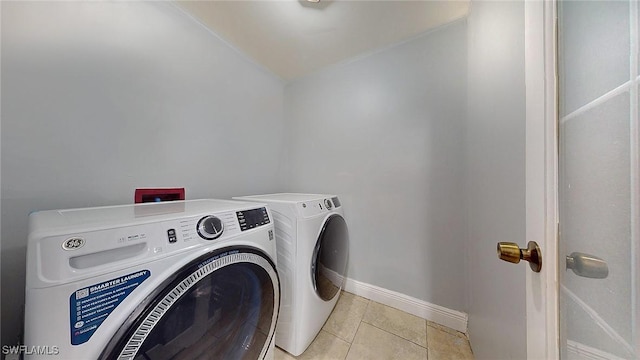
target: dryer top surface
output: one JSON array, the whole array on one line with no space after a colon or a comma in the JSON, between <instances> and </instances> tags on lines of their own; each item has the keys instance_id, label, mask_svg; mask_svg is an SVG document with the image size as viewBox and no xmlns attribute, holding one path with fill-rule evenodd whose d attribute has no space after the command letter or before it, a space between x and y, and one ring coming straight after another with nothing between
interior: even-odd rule
<instances>
[{"instance_id":1,"label":"dryer top surface","mask_svg":"<svg viewBox=\"0 0 640 360\"><path fill-rule=\"evenodd\" d=\"M266 202L280 202L295 203L308 201L321 200L326 198L330 198L335 197L335 195L327 194L315 194L293 193L278 193L274 194L257 195L238 197L233 199L243 199L255 201Z\"/></svg>"}]
</instances>

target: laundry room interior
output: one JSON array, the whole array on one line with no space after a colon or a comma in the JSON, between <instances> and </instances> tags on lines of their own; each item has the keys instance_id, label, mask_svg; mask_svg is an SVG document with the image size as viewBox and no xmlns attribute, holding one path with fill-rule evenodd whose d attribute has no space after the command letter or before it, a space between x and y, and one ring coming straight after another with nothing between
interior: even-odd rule
<instances>
[{"instance_id":1,"label":"laundry room interior","mask_svg":"<svg viewBox=\"0 0 640 360\"><path fill-rule=\"evenodd\" d=\"M500 319L514 318L508 307L491 304L524 301L524 296L492 281L502 265L495 258L495 241L524 237L524 8L521 2L472 3L456 1L434 28L377 49L369 49L321 69L289 79L266 68L182 7L167 2L41 3L2 2L2 121L1 125L2 187L2 344L16 344L21 329L28 213L32 211L132 203L135 187L185 187L187 199L216 198L275 192L335 193L341 197L351 236L347 278L470 315L469 330L473 351L488 333L503 340L524 332L524 321L515 328L500 329ZM316 19L305 35L311 43L331 40L331 29ZM369 2L378 16L393 15L393 3ZM300 5L300 10L322 12L342 4L322 1L323 11ZM246 2L268 15L270 2ZM503 349L517 356L521 349Z\"/></svg>"},{"instance_id":2,"label":"laundry room interior","mask_svg":"<svg viewBox=\"0 0 640 360\"><path fill-rule=\"evenodd\" d=\"M29 214L35 211L132 204L135 188L184 188L186 199L231 199L237 196L277 193L335 194L341 201L349 231L349 252L344 290L465 333L476 358L526 358L525 284L521 281L529 267L501 262L496 256L496 241L524 242L526 228L526 181L525 1L395 1L285 0L281 1L209 1L1 2L1 115L0 132L1 242L1 345L20 343L23 330L26 250ZM50 304L53 312L69 303Z\"/></svg>"}]
</instances>

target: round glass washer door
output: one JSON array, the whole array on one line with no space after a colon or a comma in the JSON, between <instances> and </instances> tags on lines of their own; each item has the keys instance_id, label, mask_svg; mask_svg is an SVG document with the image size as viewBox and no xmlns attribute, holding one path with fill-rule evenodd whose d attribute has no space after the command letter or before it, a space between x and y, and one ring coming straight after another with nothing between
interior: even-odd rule
<instances>
[{"instance_id":1,"label":"round glass washer door","mask_svg":"<svg viewBox=\"0 0 640 360\"><path fill-rule=\"evenodd\" d=\"M311 272L314 289L320 298L326 301L333 299L340 290L342 286L345 275L348 255L348 231L346 223L343 217L338 214L333 214L326 219L315 246L312 258Z\"/></svg>"},{"instance_id":2,"label":"round glass washer door","mask_svg":"<svg viewBox=\"0 0 640 360\"><path fill-rule=\"evenodd\" d=\"M200 257L184 267L168 280L138 306L109 343L101 355L101 359L163 360L168 359L263 359L274 337L280 298L280 285L274 264L261 252L251 248L226 248Z\"/></svg>"}]
</instances>

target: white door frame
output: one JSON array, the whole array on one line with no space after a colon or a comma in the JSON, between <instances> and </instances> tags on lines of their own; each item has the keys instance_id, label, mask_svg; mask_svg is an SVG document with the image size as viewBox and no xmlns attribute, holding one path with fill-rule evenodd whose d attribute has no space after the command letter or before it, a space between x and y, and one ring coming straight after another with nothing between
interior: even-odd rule
<instances>
[{"instance_id":1,"label":"white door frame","mask_svg":"<svg viewBox=\"0 0 640 360\"><path fill-rule=\"evenodd\" d=\"M525 181L526 193L526 242L535 241L540 245L543 257L543 265L540 273L527 271L526 282L527 359L559 359L558 286L558 254L557 250L558 198L558 151L556 67L557 0L525 1L525 63L526 109Z\"/></svg>"}]
</instances>

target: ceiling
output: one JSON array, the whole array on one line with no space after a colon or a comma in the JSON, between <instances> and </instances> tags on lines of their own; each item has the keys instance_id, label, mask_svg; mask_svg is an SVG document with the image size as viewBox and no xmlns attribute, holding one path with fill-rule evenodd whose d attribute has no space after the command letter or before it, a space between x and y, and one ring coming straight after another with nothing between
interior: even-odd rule
<instances>
[{"instance_id":1,"label":"ceiling","mask_svg":"<svg viewBox=\"0 0 640 360\"><path fill-rule=\"evenodd\" d=\"M437 1L432 0L412 1L348 0L324 0L314 3L303 0L238 0L210 1L176 1L177 5L196 18L222 38L287 81L307 74L326 66L404 41L442 25L467 16L469 9L469 0Z\"/></svg>"}]
</instances>

